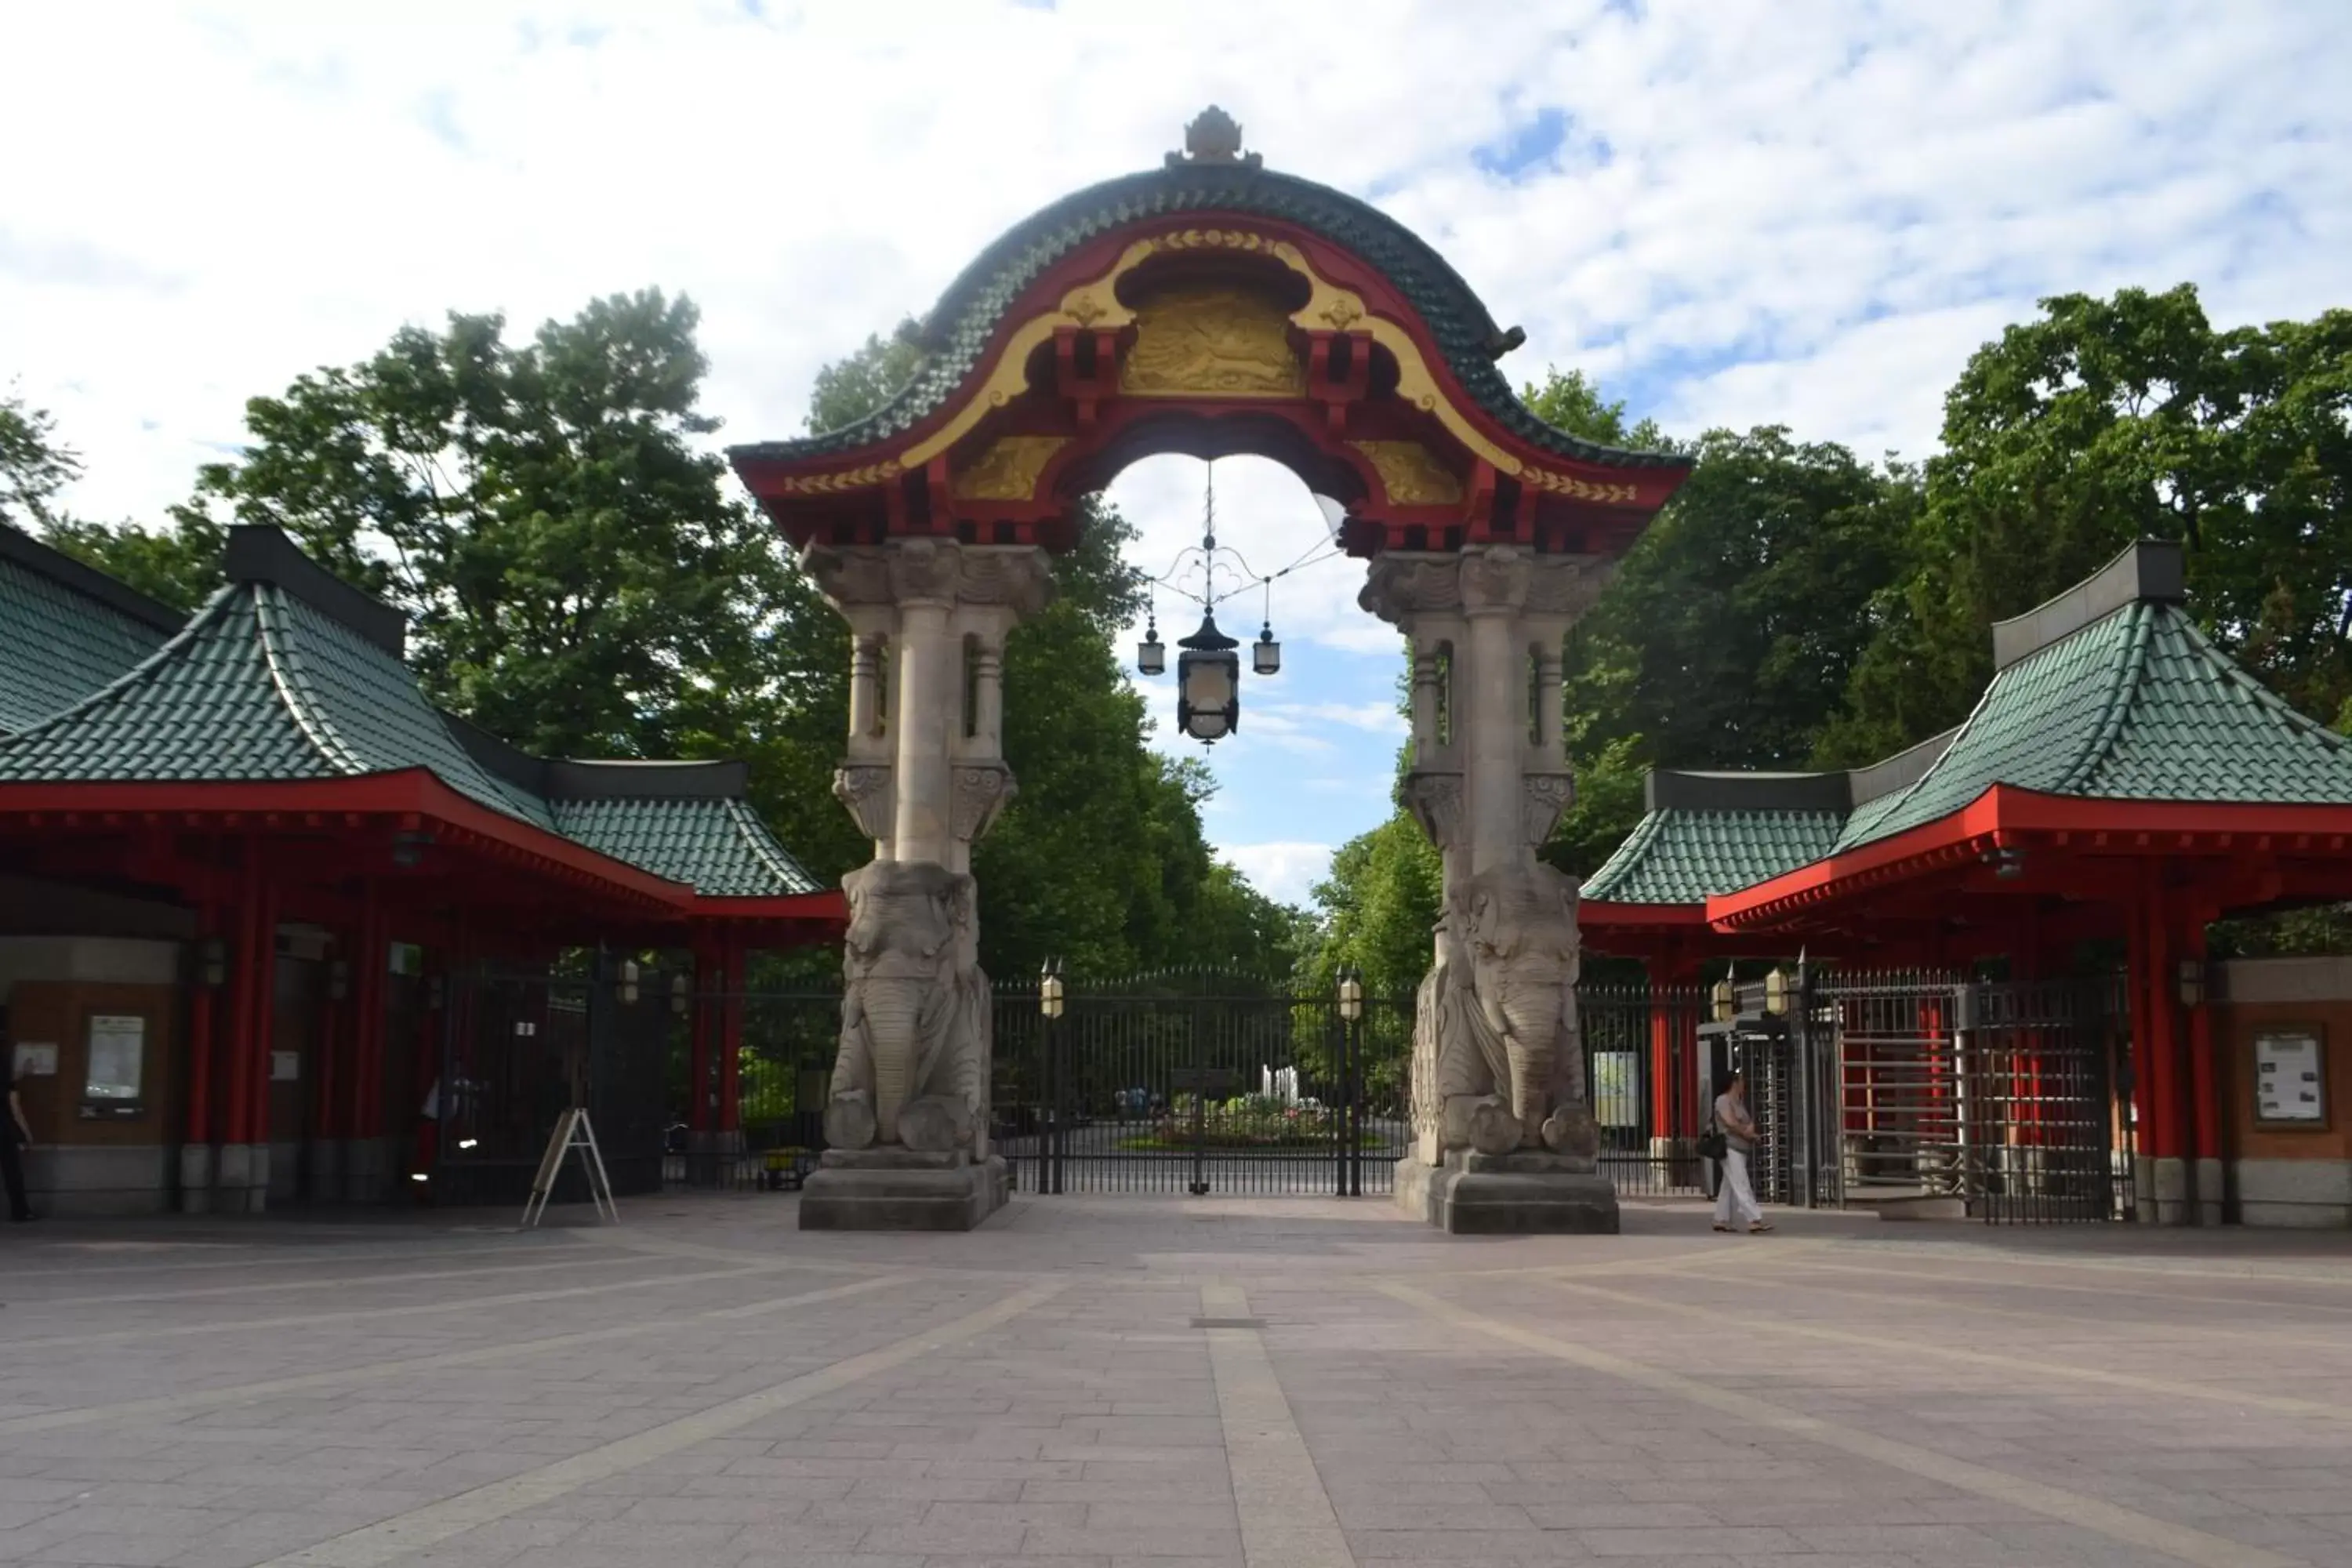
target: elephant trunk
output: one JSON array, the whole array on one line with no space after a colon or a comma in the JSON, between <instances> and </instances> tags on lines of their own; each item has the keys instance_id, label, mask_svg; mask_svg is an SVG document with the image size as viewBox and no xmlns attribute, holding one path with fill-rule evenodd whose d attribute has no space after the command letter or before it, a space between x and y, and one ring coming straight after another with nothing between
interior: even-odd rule
<instances>
[{"instance_id":1,"label":"elephant trunk","mask_svg":"<svg viewBox=\"0 0 2352 1568\"><path fill-rule=\"evenodd\" d=\"M900 1108L915 1090L915 1079L920 1047L922 1010L934 981L910 976L869 975L864 982L862 1001L871 1060L877 1143L898 1142L898 1118Z\"/></svg>"}]
</instances>

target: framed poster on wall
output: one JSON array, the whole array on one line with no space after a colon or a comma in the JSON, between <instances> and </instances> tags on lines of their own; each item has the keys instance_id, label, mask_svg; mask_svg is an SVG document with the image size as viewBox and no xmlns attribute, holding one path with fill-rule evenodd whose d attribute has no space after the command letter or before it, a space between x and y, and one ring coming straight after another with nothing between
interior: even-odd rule
<instances>
[{"instance_id":1,"label":"framed poster on wall","mask_svg":"<svg viewBox=\"0 0 2352 1568\"><path fill-rule=\"evenodd\" d=\"M90 1015L87 1022L85 1062L86 1069L80 1114L83 1119L133 1118L142 1113L146 1020L139 1015Z\"/></svg>"},{"instance_id":2,"label":"framed poster on wall","mask_svg":"<svg viewBox=\"0 0 2352 1568\"><path fill-rule=\"evenodd\" d=\"M2315 1026L2257 1032L2253 1041L2254 1107L2256 1122L2269 1126L2322 1126L2327 1121L2322 1031Z\"/></svg>"}]
</instances>

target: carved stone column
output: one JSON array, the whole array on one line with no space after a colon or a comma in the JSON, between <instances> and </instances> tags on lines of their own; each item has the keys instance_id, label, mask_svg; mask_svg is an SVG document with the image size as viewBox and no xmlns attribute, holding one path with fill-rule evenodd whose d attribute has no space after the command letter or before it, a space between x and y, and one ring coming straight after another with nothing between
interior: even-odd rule
<instances>
[{"instance_id":1,"label":"carved stone column","mask_svg":"<svg viewBox=\"0 0 2352 1568\"><path fill-rule=\"evenodd\" d=\"M1616 1230L1614 1190L1596 1168L1598 1134L1588 1101L1573 992L1580 961L1575 884L1535 855L1572 799L1572 778L1559 743L1560 644L1568 628L1598 595L1609 569L1599 558L1534 555L1512 546L1481 546L1455 554L1385 554L1374 560L1361 605L1405 631L1414 647L1414 763L1401 786L1405 803L1442 852L1445 890L1431 972L1420 990L1412 1077L1415 1149L1397 1174L1400 1204L1453 1232Z\"/></svg>"},{"instance_id":2,"label":"carved stone column","mask_svg":"<svg viewBox=\"0 0 2352 1568\"><path fill-rule=\"evenodd\" d=\"M876 859L843 879L849 903L842 1033L824 1121L829 1150L803 1191L803 1228L971 1228L1003 1201L1003 1163L989 1152L990 988L977 958L977 896L969 854L1015 790L1001 748L1003 641L1018 619L1041 608L1052 593L1048 563L1036 547L979 547L922 537L872 546L812 546L804 564L852 628L851 731L835 792L876 843Z\"/></svg>"}]
</instances>

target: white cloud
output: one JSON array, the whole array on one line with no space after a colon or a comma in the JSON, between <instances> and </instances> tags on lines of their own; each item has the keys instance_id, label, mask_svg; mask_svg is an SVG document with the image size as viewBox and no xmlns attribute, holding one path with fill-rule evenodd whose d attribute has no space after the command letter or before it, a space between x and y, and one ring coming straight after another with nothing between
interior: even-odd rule
<instances>
[{"instance_id":1,"label":"white cloud","mask_svg":"<svg viewBox=\"0 0 2352 1568\"><path fill-rule=\"evenodd\" d=\"M1802 437L1924 456L1935 441L1941 396L1973 347L2049 293L2196 280L2223 322L2307 315L2342 302L2352 240L2352 38L2335 6L2245 0L1942 6L1724 0L1438 5L1395 0L1204 0L1179 10L1071 0L1049 10L963 0L646 6L613 0L431 0L327 6L224 0L200 7L0 7L0 138L16 151L0 225L0 376L54 409L90 469L68 500L86 515L154 519L242 434L242 402L454 309L505 310L520 331L603 292L657 284L698 300L723 440L796 433L814 369L933 299L980 247L1040 205L1096 179L1156 164L1202 103L1223 102L1272 165L1364 195L1423 233L1529 342L1505 367L1517 380L1578 364L1675 429L1786 422ZM1282 581L1272 601L1286 674L1245 688L1243 734L1212 754L1220 768L1271 741L1328 778L1385 724L1330 671L1395 652L1395 635L1355 609L1362 563L1335 558ZM1299 482L1270 462L1219 463L1221 533L1262 571L1316 545L1328 526ZM1112 492L1145 531L1135 559L1159 570L1198 531L1201 464L1166 457L1137 464ZM1562 147L1508 179L1475 161L1549 109L1567 117ZM1262 811L1266 794L1229 799L1235 836L1292 842ZM1226 629L1254 636L1264 598L1244 595ZM1330 813L1335 842L1378 818L1378 795L1355 818ZM1160 629L1172 641L1196 619L1163 597Z\"/></svg>"},{"instance_id":2,"label":"white cloud","mask_svg":"<svg viewBox=\"0 0 2352 1568\"><path fill-rule=\"evenodd\" d=\"M1222 857L1240 870L1257 889L1276 901L1303 906L1310 904L1312 884L1328 875L1333 845L1318 843L1286 841L1266 843L1225 845L1221 850Z\"/></svg>"}]
</instances>

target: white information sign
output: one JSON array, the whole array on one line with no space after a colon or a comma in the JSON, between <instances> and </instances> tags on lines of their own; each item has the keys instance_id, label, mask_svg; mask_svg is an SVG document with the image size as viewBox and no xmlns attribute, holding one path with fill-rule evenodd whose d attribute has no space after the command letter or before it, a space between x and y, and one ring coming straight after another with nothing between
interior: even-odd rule
<instances>
[{"instance_id":1,"label":"white information sign","mask_svg":"<svg viewBox=\"0 0 2352 1568\"><path fill-rule=\"evenodd\" d=\"M2273 1123L2320 1123L2326 1120L2322 1077L2323 1058L2320 1037L2314 1030L2257 1034L2254 1043L2256 1120Z\"/></svg>"},{"instance_id":2,"label":"white information sign","mask_svg":"<svg viewBox=\"0 0 2352 1568\"><path fill-rule=\"evenodd\" d=\"M58 1047L55 1043L24 1041L16 1043L14 1050L14 1076L17 1078L53 1077L58 1073Z\"/></svg>"},{"instance_id":3,"label":"white information sign","mask_svg":"<svg viewBox=\"0 0 2352 1568\"><path fill-rule=\"evenodd\" d=\"M137 1016L92 1015L89 1019L85 1098L93 1101L135 1102L140 1100L143 1089L144 1017Z\"/></svg>"}]
</instances>

